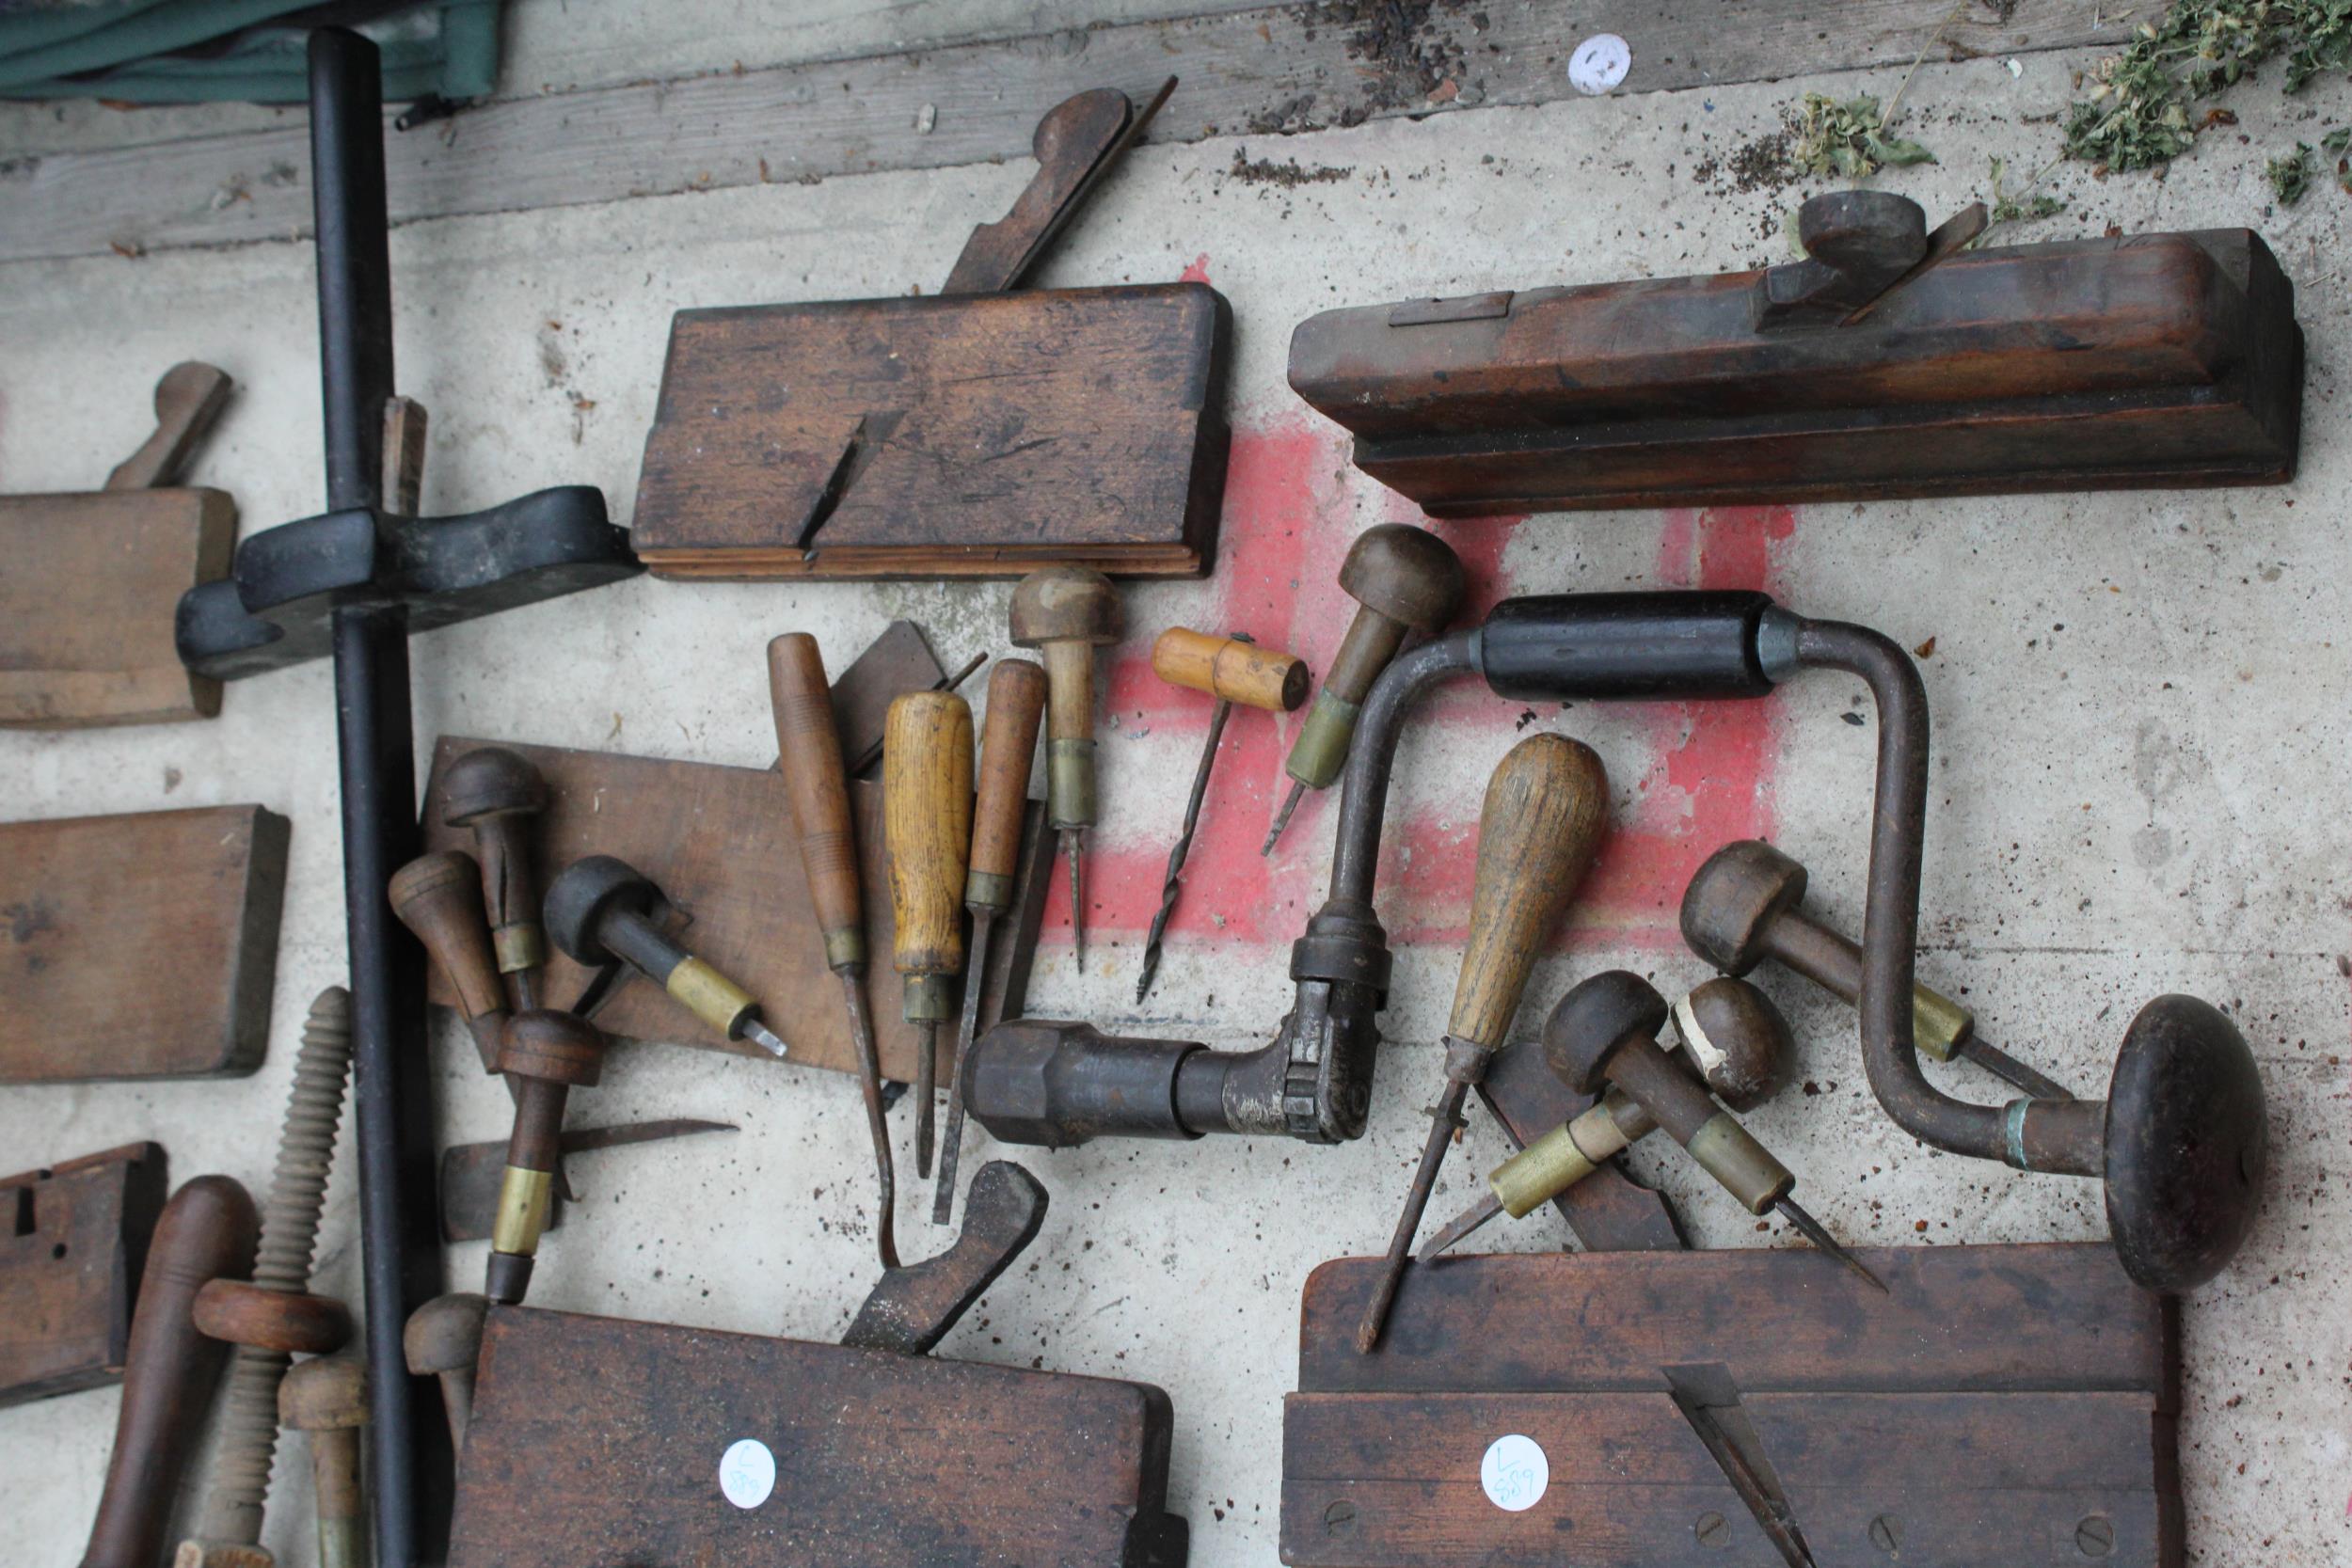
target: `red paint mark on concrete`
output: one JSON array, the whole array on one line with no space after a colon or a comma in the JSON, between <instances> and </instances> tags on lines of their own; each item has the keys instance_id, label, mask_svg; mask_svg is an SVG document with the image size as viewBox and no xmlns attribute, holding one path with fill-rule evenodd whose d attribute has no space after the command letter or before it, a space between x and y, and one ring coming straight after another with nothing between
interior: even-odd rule
<instances>
[{"instance_id":1,"label":"red paint mark on concrete","mask_svg":"<svg viewBox=\"0 0 2352 1568\"><path fill-rule=\"evenodd\" d=\"M1180 274L1179 281L1205 283L1210 282L1207 265L1209 258L1206 252L1198 254L1193 261L1186 265Z\"/></svg>"},{"instance_id":2,"label":"red paint mark on concrete","mask_svg":"<svg viewBox=\"0 0 2352 1568\"><path fill-rule=\"evenodd\" d=\"M1676 909L1691 870L1724 841L1772 832L1775 702L1613 707L1607 755L1623 804L1562 946L1597 938L1663 947L1677 942ZM1256 430L1236 429L1226 489L1216 608L1201 629L1246 630L1297 654L1321 674L1357 608L1336 582L1362 500L1379 515L1426 524L1417 508L1353 473L1341 432L1299 415ZM1280 717L1240 709L1230 719L1185 874L1186 892L1168 931L1177 942L1288 943L1325 895L1338 789L1308 796L1271 862L1257 850L1288 784L1281 766L1303 711ZM1423 700L1403 747L1375 898L1394 940L1458 942L1466 931L1485 774L1524 728L1582 733L1577 715L1545 708L1522 724L1522 711L1467 681ZM1204 694L1168 688L1149 671L1149 641L1138 636L1108 663L1105 695L1120 729L1101 731L1107 746L1142 728L1163 744L1165 775L1133 810L1105 800L1123 831L1089 852L1089 929L1108 938L1140 937L1158 904L1165 862L1213 705ZM1784 507L1668 513L1661 536L1656 585L1771 588L1778 547L1794 533L1794 515ZM1521 517L1431 523L1466 561L1466 625L1501 598L1556 586L1518 579L1507 562ZM1046 917L1049 930L1067 925L1067 892L1058 875ZM1547 522L1546 527L1628 527L1613 518Z\"/></svg>"}]
</instances>

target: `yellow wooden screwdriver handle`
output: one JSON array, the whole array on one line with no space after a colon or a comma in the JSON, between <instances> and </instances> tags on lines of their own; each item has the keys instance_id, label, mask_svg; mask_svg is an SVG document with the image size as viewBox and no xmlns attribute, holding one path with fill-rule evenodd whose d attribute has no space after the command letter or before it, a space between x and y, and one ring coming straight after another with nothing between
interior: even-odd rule
<instances>
[{"instance_id":1,"label":"yellow wooden screwdriver handle","mask_svg":"<svg viewBox=\"0 0 2352 1568\"><path fill-rule=\"evenodd\" d=\"M1489 780L1482 810L1469 937L1448 1027L1449 1037L1492 1050L1502 1044L1536 957L1592 863L1606 820L1609 789L1601 760L1587 745L1549 732L1525 738L1507 754Z\"/></svg>"},{"instance_id":2,"label":"yellow wooden screwdriver handle","mask_svg":"<svg viewBox=\"0 0 2352 1568\"><path fill-rule=\"evenodd\" d=\"M895 921L894 967L913 984L915 977L940 978L961 971L964 956L961 922L973 811L973 723L967 703L950 692L921 691L895 697L886 715L883 754L884 826Z\"/></svg>"}]
</instances>

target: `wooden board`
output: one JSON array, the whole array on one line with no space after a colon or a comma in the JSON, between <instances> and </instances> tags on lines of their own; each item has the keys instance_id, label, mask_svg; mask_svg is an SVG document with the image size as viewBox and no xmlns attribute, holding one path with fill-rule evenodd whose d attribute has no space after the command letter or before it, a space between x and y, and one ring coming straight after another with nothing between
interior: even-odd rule
<instances>
[{"instance_id":1,"label":"wooden board","mask_svg":"<svg viewBox=\"0 0 2352 1568\"><path fill-rule=\"evenodd\" d=\"M1231 332L1226 302L1204 283L686 310L675 316L660 401L646 441L631 533L633 547L656 576L737 578L800 577L1014 577L1045 563L1083 564L1127 577L1200 576L1213 560L1229 437L1223 409Z\"/></svg>"},{"instance_id":2,"label":"wooden board","mask_svg":"<svg viewBox=\"0 0 2352 1568\"><path fill-rule=\"evenodd\" d=\"M1949 0L1784 0L1726 8L1717 0L1598 0L1580 6L1279 5L1188 18L1092 25L841 59L552 92L519 83L515 96L464 112L450 127L386 136L390 221L563 206L862 173L1026 159L1039 114L1080 83L1120 88L1141 103L1173 68L1184 80L1150 139L1187 143L1219 135L1272 138L1288 132L1572 98L1565 61L1583 38L1608 31L1630 40L1633 60L1620 95L1728 85L1941 60L2120 42L2143 17L2139 10L2052 0L1954 8ZM312 206L307 131L299 124L97 150L25 152L0 164L0 261L288 239L310 231Z\"/></svg>"},{"instance_id":3,"label":"wooden board","mask_svg":"<svg viewBox=\"0 0 2352 1568\"><path fill-rule=\"evenodd\" d=\"M1171 1412L1165 1393L1147 1385L521 1308L492 1308L484 1338L453 1531L452 1568L622 1568L630 1564L769 1565L1100 1564L1174 1567L1184 1560L1185 1523L1165 1512ZM721 1456L747 1436L767 1445L775 1459L774 1493L752 1509L731 1505L718 1486Z\"/></svg>"},{"instance_id":4,"label":"wooden board","mask_svg":"<svg viewBox=\"0 0 2352 1568\"><path fill-rule=\"evenodd\" d=\"M1299 1390L1286 1399L1281 1541L1285 1563L1332 1565L1534 1564L1573 1560L1582 1568L1694 1568L1781 1560L1673 1396L1665 1369L1720 1368L1819 1568L2086 1561L2176 1568L2184 1546L2174 1427L2178 1407L2178 1303L2137 1291L2105 1244L1861 1249L1893 1293L1883 1298L1805 1249L1470 1257L1409 1273L1377 1354L1359 1355L1351 1338L1379 1260L1343 1259L1315 1270L1302 1298ZM1532 1507L1509 1513L1489 1500L1480 1471L1488 1444L1510 1433L1534 1439L1549 1464L1549 1482Z\"/></svg>"},{"instance_id":5,"label":"wooden board","mask_svg":"<svg viewBox=\"0 0 2352 1568\"><path fill-rule=\"evenodd\" d=\"M243 1075L257 1068L266 1048L288 846L288 820L257 805L0 824L0 1084Z\"/></svg>"},{"instance_id":6,"label":"wooden board","mask_svg":"<svg viewBox=\"0 0 2352 1568\"><path fill-rule=\"evenodd\" d=\"M231 497L207 488L0 497L0 728L72 728L184 720L215 715L220 705L219 682L191 675L182 664L174 643L174 615L182 593L228 574L238 519Z\"/></svg>"},{"instance_id":7,"label":"wooden board","mask_svg":"<svg viewBox=\"0 0 2352 1568\"><path fill-rule=\"evenodd\" d=\"M533 843L545 881L589 852L615 855L649 876L690 918L676 939L759 998L767 1022L787 1041L792 1062L855 1072L839 980L825 968L782 777L773 771L444 736L437 743L422 812L427 850L471 849L470 833L443 825L442 779L454 757L481 744L506 745L539 767L551 796ZM889 969L893 929L882 834L880 784L854 779L850 789L856 811L869 952L877 956L866 983L883 1073L904 1083L915 1078L917 1033L901 1019L899 978ZM1013 910L1001 919L992 948L982 1026L1021 1010L1042 912L1054 839L1041 829L1042 806L1032 803ZM660 1039L773 1061L756 1046L719 1039L657 988L634 979L615 992L596 1020L618 1037ZM557 952L546 971L548 994L562 1006L578 994L589 973ZM456 1000L437 971L428 998L446 1006Z\"/></svg>"},{"instance_id":8,"label":"wooden board","mask_svg":"<svg viewBox=\"0 0 2352 1568\"><path fill-rule=\"evenodd\" d=\"M1326 311L1298 325L1292 340L1288 379L1309 404L1354 432L1357 466L1439 516L2066 490L2284 483L2296 470L2302 386L2302 335L2294 319L2293 288L2258 235L2232 230L1989 248L1943 261L1853 325L1765 332L1754 326L1765 272L1555 288Z\"/></svg>"},{"instance_id":9,"label":"wooden board","mask_svg":"<svg viewBox=\"0 0 2352 1568\"><path fill-rule=\"evenodd\" d=\"M0 1408L120 1381L139 1275L167 1189L165 1150L155 1143L136 1143L0 1179L0 1210L9 1217L8 1240L0 1244Z\"/></svg>"}]
</instances>

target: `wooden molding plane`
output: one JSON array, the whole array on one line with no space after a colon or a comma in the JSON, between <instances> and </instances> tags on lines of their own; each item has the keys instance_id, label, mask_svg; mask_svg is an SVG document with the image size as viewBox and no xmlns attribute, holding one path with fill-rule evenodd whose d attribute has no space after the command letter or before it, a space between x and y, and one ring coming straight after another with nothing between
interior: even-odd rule
<instances>
[{"instance_id":1,"label":"wooden molding plane","mask_svg":"<svg viewBox=\"0 0 2352 1568\"><path fill-rule=\"evenodd\" d=\"M993 1161L974 1176L962 1235L946 1254L887 1271L838 1345L496 1306L488 1310L460 1471L451 1568L622 1568L660 1562L725 1568L800 1562L836 1568L993 1568L1004 1564L1182 1568L1189 1545L1186 1521L1166 1511L1172 1410L1164 1391L1146 1384L934 1358L928 1353L1035 1236L1047 1206L1044 1189L1021 1166Z\"/></svg>"},{"instance_id":2,"label":"wooden molding plane","mask_svg":"<svg viewBox=\"0 0 2352 1568\"><path fill-rule=\"evenodd\" d=\"M2138 1291L2104 1243L1860 1249L1892 1293L1882 1297L1821 1255L1801 1248L1472 1256L1409 1270L1377 1353L1359 1354L1353 1333L1381 1260L1343 1259L1318 1267L1303 1291L1298 1389L1285 1402L1280 1544L1284 1563L1329 1568L1441 1568L1574 1561L1581 1568L1697 1568L1809 1561L1822 1568L2094 1562L2108 1568L2179 1568L2185 1546L2176 1441L2179 1366L2177 1301Z\"/></svg>"},{"instance_id":3,"label":"wooden molding plane","mask_svg":"<svg viewBox=\"0 0 2352 1568\"><path fill-rule=\"evenodd\" d=\"M211 365L190 361L166 372L153 391L158 428L138 451L113 470L103 491L0 497L0 728L61 729L179 721L218 714L221 683L183 668L174 640L174 617L180 596L192 587L228 575L238 516L232 497L218 490L175 485L231 393L230 378Z\"/></svg>"},{"instance_id":4,"label":"wooden molding plane","mask_svg":"<svg viewBox=\"0 0 2352 1568\"><path fill-rule=\"evenodd\" d=\"M289 840L289 821L257 805L233 806L0 824L0 1084L233 1076L253 1072L266 1049Z\"/></svg>"},{"instance_id":5,"label":"wooden molding plane","mask_svg":"<svg viewBox=\"0 0 2352 1568\"><path fill-rule=\"evenodd\" d=\"M1122 577L1200 577L1213 562L1230 436L1224 417L1231 309L1211 287L1194 282L1028 292L1019 287L1062 227L1173 89L1172 78L1140 112L1115 89L1082 92L1047 114L1035 135L1038 172L1006 218L976 230L940 295L685 310L675 315L654 424L646 439L632 527L632 547L657 577L734 579L1018 577L1044 563L1089 565Z\"/></svg>"},{"instance_id":6,"label":"wooden molding plane","mask_svg":"<svg viewBox=\"0 0 2352 1568\"><path fill-rule=\"evenodd\" d=\"M167 1191L165 1152L161 1145L145 1141L0 1179L0 1212L8 1218L8 1241L0 1242L0 1408L121 1381L138 1281Z\"/></svg>"},{"instance_id":7,"label":"wooden molding plane","mask_svg":"<svg viewBox=\"0 0 2352 1568\"><path fill-rule=\"evenodd\" d=\"M1915 203L1865 190L1813 198L1799 218L1810 259L1760 271L1487 293L1321 312L1292 337L1288 379L1303 400L1354 433L1357 466L1438 516L2094 489L2280 483L2295 475L2304 364L2291 283L2257 233L2233 229L1965 250L1982 217L1976 208L1930 233Z\"/></svg>"}]
</instances>

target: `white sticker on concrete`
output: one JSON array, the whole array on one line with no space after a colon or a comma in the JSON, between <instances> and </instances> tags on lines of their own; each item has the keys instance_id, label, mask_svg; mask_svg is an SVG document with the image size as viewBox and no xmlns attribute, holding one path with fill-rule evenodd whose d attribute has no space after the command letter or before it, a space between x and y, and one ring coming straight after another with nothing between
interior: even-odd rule
<instances>
[{"instance_id":1,"label":"white sticker on concrete","mask_svg":"<svg viewBox=\"0 0 2352 1568\"><path fill-rule=\"evenodd\" d=\"M758 1439L743 1438L730 1445L723 1454L719 1468L720 1484L726 1500L742 1510L754 1509L764 1503L772 1492L777 1473L772 1451Z\"/></svg>"},{"instance_id":2,"label":"white sticker on concrete","mask_svg":"<svg viewBox=\"0 0 2352 1568\"><path fill-rule=\"evenodd\" d=\"M1588 96L1605 93L1623 82L1630 69L1630 47L1620 36L1605 33L1590 37L1578 45L1570 56L1567 72L1570 83L1579 91Z\"/></svg>"},{"instance_id":3,"label":"white sticker on concrete","mask_svg":"<svg viewBox=\"0 0 2352 1568\"><path fill-rule=\"evenodd\" d=\"M1507 1512L1523 1512L1538 1503L1549 1482L1548 1460L1541 1447L1526 1435L1514 1433L1497 1438L1486 1449L1481 1464L1480 1481L1492 1504Z\"/></svg>"}]
</instances>

